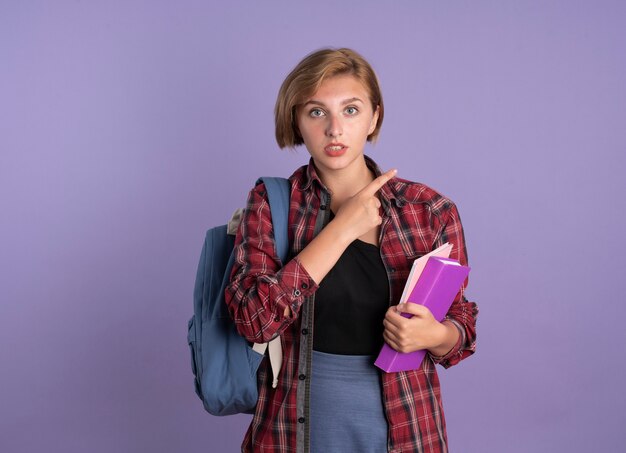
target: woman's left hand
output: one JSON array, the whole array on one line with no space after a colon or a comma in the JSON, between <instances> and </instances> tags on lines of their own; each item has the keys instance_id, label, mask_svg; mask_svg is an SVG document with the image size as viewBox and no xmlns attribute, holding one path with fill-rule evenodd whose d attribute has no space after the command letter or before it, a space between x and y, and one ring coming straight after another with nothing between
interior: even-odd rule
<instances>
[{"instance_id":1,"label":"woman's left hand","mask_svg":"<svg viewBox=\"0 0 626 453\"><path fill-rule=\"evenodd\" d=\"M425 306L413 303L405 303L390 307L387 311L383 322L384 328L383 336L386 342L394 349L402 353L412 352L421 349L436 349L442 346L446 341L448 330L445 325L437 321L433 316L430 310ZM414 317L408 319L400 315L402 312L411 314Z\"/></svg>"}]
</instances>

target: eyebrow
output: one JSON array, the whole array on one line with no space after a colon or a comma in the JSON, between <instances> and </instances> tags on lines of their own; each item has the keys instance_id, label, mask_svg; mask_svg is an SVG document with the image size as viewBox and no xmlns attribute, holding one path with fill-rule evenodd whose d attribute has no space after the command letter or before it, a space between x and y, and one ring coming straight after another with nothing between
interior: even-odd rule
<instances>
[{"instance_id":1,"label":"eyebrow","mask_svg":"<svg viewBox=\"0 0 626 453\"><path fill-rule=\"evenodd\" d=\"M341 102L341 105L344 105L349 104L355 102L359 102L364 103L361 99L357 97L353 97L345 100ZM323 102L312 99L303 104L303 106L307 106L308 104L312 104L322 106L326 106Z\"/></svg>"}]
</instances>

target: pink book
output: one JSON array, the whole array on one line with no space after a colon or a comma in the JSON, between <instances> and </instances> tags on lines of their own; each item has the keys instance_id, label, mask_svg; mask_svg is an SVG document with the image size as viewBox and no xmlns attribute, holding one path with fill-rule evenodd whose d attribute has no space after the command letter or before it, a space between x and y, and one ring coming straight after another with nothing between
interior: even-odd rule
<instances>
[{"instance_id":1,"label":"pink book","mask_svg":"<svg viewBox=\"0 0 626 453\"><path fill-rule=\"evenodd\" d=\"M415 260L413 263L410 273L408 277L402 294L399 303L403 303L407 301L408 297L411 293L427 262L430 257L435 256L445 258L449 258L453 245L449 243L445 243L445 244Z\"/></svg>"},{"instance_id":2,"label":"pink book","mask_svg":"<svg viewBox=\"0 0 626 453\"><path fill-rule=\"evenodd\" d=\"M424 305L430 309L434 317L439 321L443 320L460 288L470 271L469 267L461 265L458 261L452 259L430 256L422 272L406 301ZM387 372L407 371L419 368L426 354L426 350L420 350L409 353L403 353L396 351L385 343L374 365ZM411 317L410 313L402 315L406 317Z\"/></svg>"}]
</instances>

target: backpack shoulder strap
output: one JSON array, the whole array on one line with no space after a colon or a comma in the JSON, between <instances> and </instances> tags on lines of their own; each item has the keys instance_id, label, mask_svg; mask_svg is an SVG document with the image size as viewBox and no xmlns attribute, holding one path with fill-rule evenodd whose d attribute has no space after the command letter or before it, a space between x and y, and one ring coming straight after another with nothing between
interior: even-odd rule
<instances>
[{"instance_id":1,"label":"backpack shoulder strap","mask_svg":"<svg viewBox=\"0 0 626 453\"><path fill-rule=\"evenodd\" d=\"M276 252L280 259L283 266L287 261L289 251L288 230L288 219L290 199L290 184L287 179L278 177L261 177L256 184L263 182L267 190L271 212ZM279 335L267 343L253 345L253 349L260 354L264 354L267 348L273 377L272 387L276 388L278 384L278 378L283 359L281 341Z\"/></svg>"},{"instance_id":2,"label":"backpack shoulder strap","mask_svg":"<svg viewBox=\"0 0 626 453\"><path fill-rule=\"evenodd\" d=\"M263 182L267 190L272 218L276 251L283 265L286 263L289 251L288 232L288 221L290 198L290 184L287 179L278 177L260 177L256 184Z\"/></svg>"}]
</instances>

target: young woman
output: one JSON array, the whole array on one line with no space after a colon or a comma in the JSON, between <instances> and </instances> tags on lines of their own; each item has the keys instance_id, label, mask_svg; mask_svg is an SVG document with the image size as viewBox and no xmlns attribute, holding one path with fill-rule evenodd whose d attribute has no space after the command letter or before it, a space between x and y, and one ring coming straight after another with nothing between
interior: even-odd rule
<instances>
[{"instance_id":1,"label":"young woman","mask_svg":"<svg viewBox=\"0 0 626 453\"><path fill-rule=\"evenodd\" d=\"M263 184L252 189L236 240L236 260L226 300L240 334L252 342L267 342L280 334L284 357L277 388L271 387L271 374L265 360L259 371L259 402L243 443L242 452L444 452L448 449L436 362L448 368L474 352L477 305L466 300L462 288L443 322L437 322L427 308L413 304L397 305L413 261L448 241L454 245L451 257L466 265L467 259L462 226L454 203L425 185L396 178L396 169L383 173L364 153L365 142L377 139L384 116L383 99L374 70L360 55L349 49L322 49L304 58L285 79L278 95L275 112L277 142L281 148L304 144L312 158L292 175L289 232L292 258L284 264L275 256L270 211ZM372 364L384 341L403 353L425 348L429 351L420 369L407 372L383 373ZM401 311L414 315L410 320L401 316Z\"/></svg>"}]
</instances>

